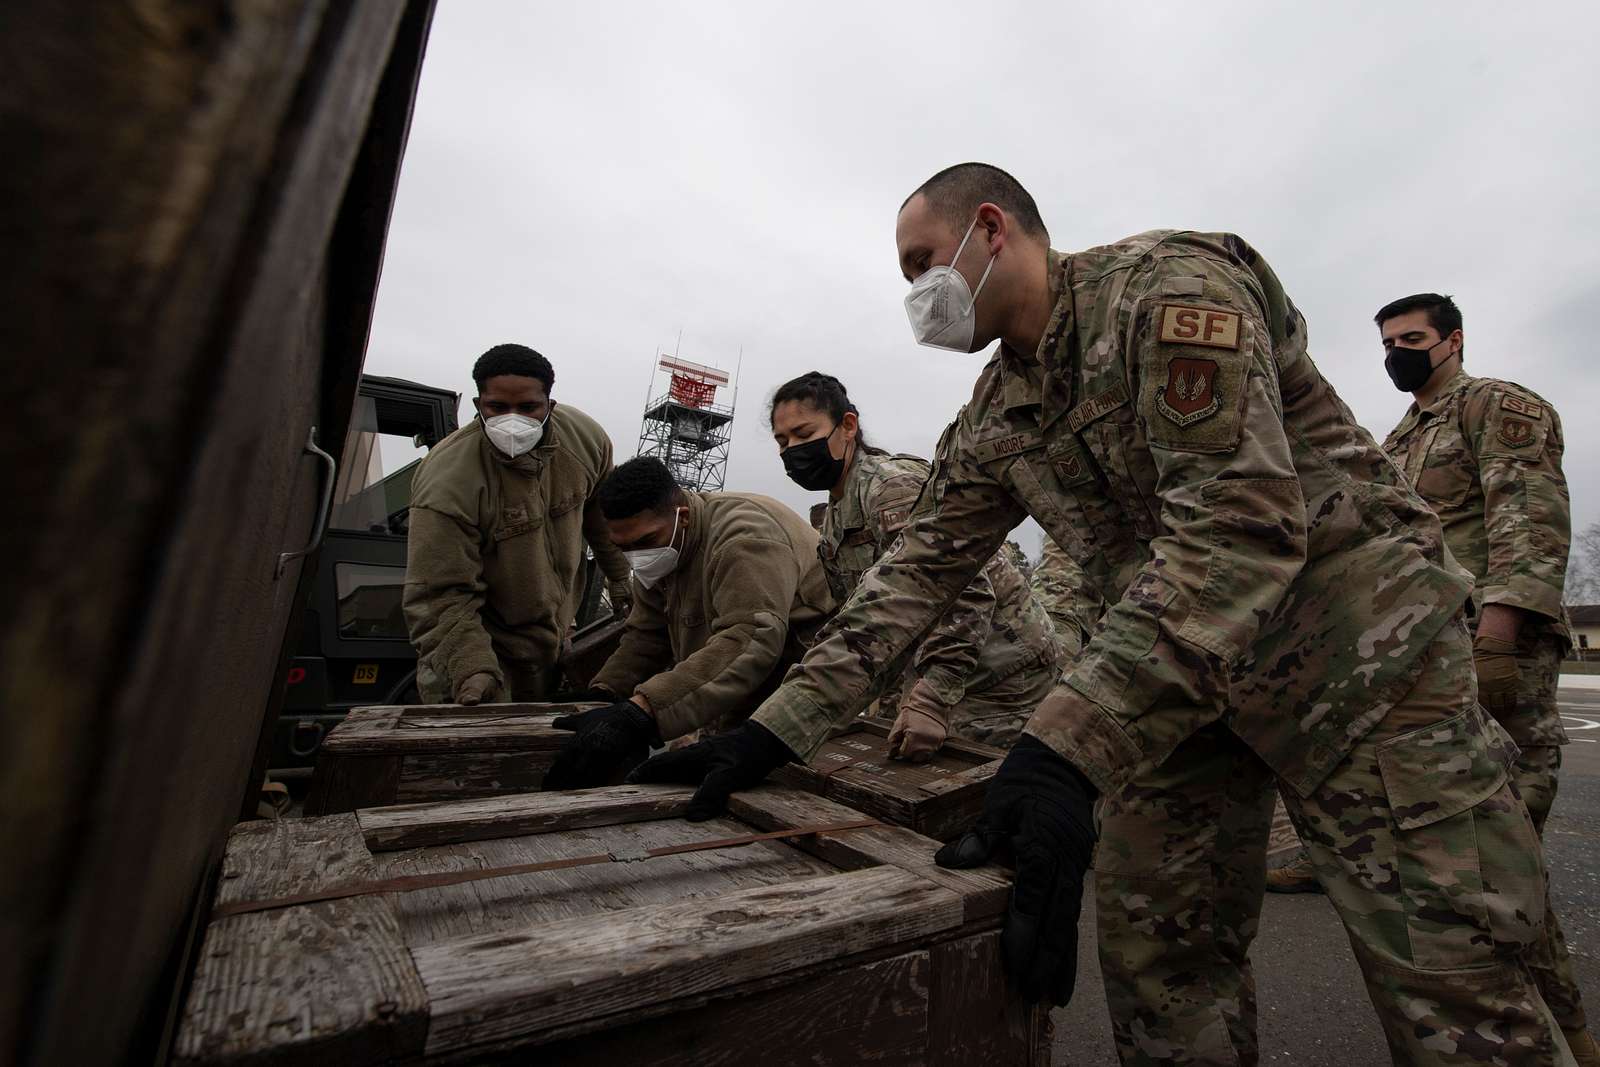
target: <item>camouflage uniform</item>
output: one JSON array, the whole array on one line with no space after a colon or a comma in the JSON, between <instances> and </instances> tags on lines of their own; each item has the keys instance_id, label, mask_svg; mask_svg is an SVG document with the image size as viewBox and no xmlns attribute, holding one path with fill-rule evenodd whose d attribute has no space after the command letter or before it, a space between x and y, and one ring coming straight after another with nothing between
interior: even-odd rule
<instances>
[{"instance_id":1,"label":"camouflage uniform","mask_svg":"<svg viewBox=\"0 0 1600 1067\"><path fill-rule=\"evenodd\" d=\"M584 545L587 541L613 590L626 589L630 572L625 556L612 545L593 493L612 468L612 444L597 422L570 404L554 406L538 447L514 459L493 448L477 418L445 439L420 461L412 486L403 609L418 656L417 683L424 703L448 703L463 680L480 671L495 676L499 699L548 700L562 643L576 616L583 591Z\"/></svg>"},{"instance_id":2,"label":"camouflage uniform","mask_svg":"<svg viewBox=\"0 0 1600 1067\"><path fill-rule=\"evenodd\" d=\"M871 572L755 719L804 757L814 752L832 725L871 699L883 672L954 599L1013 527L1029 513L1076 559L1108 607L1096 624L1093 604L1068 606L1091 638L1026 728L1088 775L1106 799L1097 880L1102 961L1120 1054L1126 1062L1255 1062L1247 951L1258 912L1273 777L1294 797L1295 816L1353 943L1396 1058L1409 1064L1549 1062L1564 1043L1522 962L1543 917L1542 853L1530 819L1508 783L1503 733L1478 710L1462 613L1471 578L1448 558L1438 521L1319 373L1306 352L1305 325L1267 264L1237 236L1159 231L1049 262L1058 302L1036 353L1001 350L979 378L972 400L942 439L929 487L896 547ZM1160 988L1142 976L1166 970Z\"/></svg>"},{"instance_id":3,"label":"camouflage uniform","mask_svg":"<svg viewBox=\"0 0 1600 1067\"><path fill-rule=\"evenodd\" d=\"M1087 641L1088 632L1084 627L1084 617L1091 614L1098 618L1098 609L1089 612L1073 605L1082 605L1086 599L1098 605L1099 597L1087 584L1082 568L1051 538L1046 536L1043 541L1040 561L1033 570L1030 583L1034 595L1044 605L1068 656L1076 655Z\"/></svg>"},{"instance_id":4,"label":"camouflage uniform","mask_svg":"<svg viewBox=\"0 0 1600 1067\"><path fill-rule=\"evenodd\" d=\"M1038 704L1053 687L1057 678L1058 647L1049 618L1003 551L996 553L916 647L903 679L906 690L919 678L945 708L945 723L952 736L1009 748ZM864 573L889 549L909 517L929 472L929 464L920 458L863 448L857 451L840 494L827 508L818 551L828 583L838 603L846 601ZM879 699L886 712L899 702L887 695Z\"/></svg>"},{"instance_id":5,"label":"camouflage uniform","mask_svg":"<svg viewBox=\"0 0 1600 1067\"><path fill-rule=\"evenodd\" d=\"M1506 604L1531 614L1520 629L1517 650L1519 684L1515 706L1489 709L1521 749L1513 775L1540 833L1556 794L1561 746L1568 742L1555 704L1560 661L1572 642L1561 603L1570 541L1570 503L1561 464L1563 445L1560 419L1544 399L1517 385L1458 372L1424 411L1414 403L1384 444L1440 518L1451 554L1478 579L1470 602L1476 616L1486 604ZM1587 1024L1559 922L1549 910L1544 942L1532 965L1544 997L1563 1028L1576 1031Z\"/></svg>"}]
</instances>

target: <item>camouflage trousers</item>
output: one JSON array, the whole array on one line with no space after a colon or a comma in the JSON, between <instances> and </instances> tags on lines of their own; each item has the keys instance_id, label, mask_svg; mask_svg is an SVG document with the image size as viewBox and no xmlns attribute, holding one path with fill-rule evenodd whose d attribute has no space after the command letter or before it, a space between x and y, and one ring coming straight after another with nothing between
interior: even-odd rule
<instances>
[{"instance_id":1,"label":"camouflage trousers","mask_svg":"<svg viewBox=\"0 0 1600 1067\"><path fill-rule=\"evenodd\" d=\"M985 691L967 694L950 712L949 736L1008 749L1014 744L1037 706L1054 688L1059 678L1059 670L1053 663L1044 663L1019 671Z\"/></svg>"},{"instance_id":2,"label":"camouflage trousers","mask_svg":"<svg viewBox=\"0 0 1600 1067\"><path fill-rule=\"evenodd\" d=\"M1575 973L1559 920L1547 897L1544 935L1529 958L1529 965L1543 997L1562 1029L1577 1030L1586 1027L1587 1022ZM1524 747L1513 768L1514 780L1541 837L1556 796L1562 751L1558 745Z\"/></svg>"},{"instance_id":3,"label":"camouflage trousers","mask_svg":"<svg viewBox=\"0 0 1600 1067\"><path fill-rule=\"evenodd\" d=\"M1283 788L1288 810L1350 939L1396 1064L1568 1064L1571 1055L1525 963L1542 930L1545 893L1543 856L1533 822L1509 777L1509 741L1477 705L1465 629L1450 626L1432 646L1417 684L1308 797ZM1247 952L1257 930L1264 888L1266 847L1277 784L1272 771L1220 722L1186 740L1157 770L1103 803L1096 873L1100 957L1118 1054L1124 1064L1257 1064L1255 986Z\"/></svg>"},{"instance_id":4,"label":"camouflage trousers","mask_svg":"<svg viewBox=\"0 0 1600 1067\"><path fill-rule=\"evenodd\" d=\"M535 702L548 700L556 688L558 668L529 662L501 660L501 668L510 691L499 696L498 701ZM423 704L447 704L454 702L454 688L451 680L438 673L425 661L418 661L416 680L419 694Z\"/></svg>"}]
</instances>

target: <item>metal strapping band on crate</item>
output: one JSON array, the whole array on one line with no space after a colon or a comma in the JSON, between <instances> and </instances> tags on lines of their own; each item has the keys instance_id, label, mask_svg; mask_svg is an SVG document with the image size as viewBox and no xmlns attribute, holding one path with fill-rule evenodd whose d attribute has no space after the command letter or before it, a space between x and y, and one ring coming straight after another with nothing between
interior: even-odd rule
<instances>
[{"instance_id":1,"label":"metal strapping band on crate","mask_svg":"<svg viewBox=\"0 0 1600 1067\"><path fill-rule=\"evenodd\" d=\"M738 847L758 842L863 829L881 825L877 819L862 819L843 823L821 824L713 840L665 846L644 850L625 850L557 860L482 869L396 877L379 881L355 883L321 890L272 898L242 901L220 905L212 910L211 917L216 918L279 909L292 906L388 892L402 892L448 886L495 878L614 862L630 862L681 854Z\"/></svg>"}]
</instances>

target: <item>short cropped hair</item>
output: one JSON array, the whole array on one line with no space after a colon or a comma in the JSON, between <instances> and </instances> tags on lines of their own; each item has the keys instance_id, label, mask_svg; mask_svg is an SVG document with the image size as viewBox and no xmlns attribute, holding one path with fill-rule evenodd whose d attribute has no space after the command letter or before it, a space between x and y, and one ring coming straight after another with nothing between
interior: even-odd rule
<instances>
[{"instance_id":1,"label":"short cropped hair","mask_svg":"<svg viewBox=\"0 0 1600 1067\"><path fill-rule=\"evenodd\" d=\"M1405 297L1387 304L1377 312L1373 321L1381 327L1385 321L1418 310L1426 310L1429 323L1437 332L1441 339L1458 329L1462 329L1463 317L1451 296L1432 293L1422 293Z\"/></svg>"},{"instance_id":2,"label":"short cropped hair","mask_svg":"<svg viewBox=\"0 0 1600 1067\"><path fill-rule=\"evenodd\" d=\"M620 520L630 518L644 512L662 512L681 503L684 496L664 462L654 456L637 456L616 467L597 487L595 495L603 515L607 520Z\"/></svg>"},{"instance_id":3,"label":"short cropped hair","mask_svg":"<svg viewBox=\"0 0 1600 1067\"><path fill-rule=\"evenodd\" d=\"M478 390L482 392L490 378L505 375L523 376L542 381L547 397L553 388L554 372L550 363L543 355L523 345L511 343L495 345L482 354L474 365L472 375Z\"/></svg>"},{"instance_id":4,"label":"short cropped hair","mask_svg":"<svg viewBox=\"0 0 1600 1067\"><path fill-rule=\"evenodd\" d=\"M948 167L929 178L902 202L901 209L919 194L925 195L934 212L958 230L965 230L982 203L991 202L1011 214L1023 231L1049 244L1049 234L1034 199L1017 179L1002 169L986 163L969 162Z\"/></svg>"}]
</instances>

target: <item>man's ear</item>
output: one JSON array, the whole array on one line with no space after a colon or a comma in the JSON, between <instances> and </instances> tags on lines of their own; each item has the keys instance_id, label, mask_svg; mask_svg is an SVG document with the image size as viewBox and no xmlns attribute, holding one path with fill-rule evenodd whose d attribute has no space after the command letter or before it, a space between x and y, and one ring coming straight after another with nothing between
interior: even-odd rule
<instances>
[{"instance_id":1,"label":"man's ear","mask_svg":"<svg viewBox=\"0 0 1600 1067\"><path fill-rule=\"evenodd\" d=\"M482 415L481 405L479 397L475 396L472 399L472 403L475 413L480 416Z\"/></svg>"},{"instance_id":2,"label":"man's ear","mask_svg":"<svg viewBox=\"0 0 1600 1067\"><path fill-rule=\"evenodd\" d=\"M1005 245L1009 235L1009 221L1002 209L993 203L985 202L980 204L977 213L977 232L984 236L990 255L997 255Z\"/></svg>"}]
</instances>

